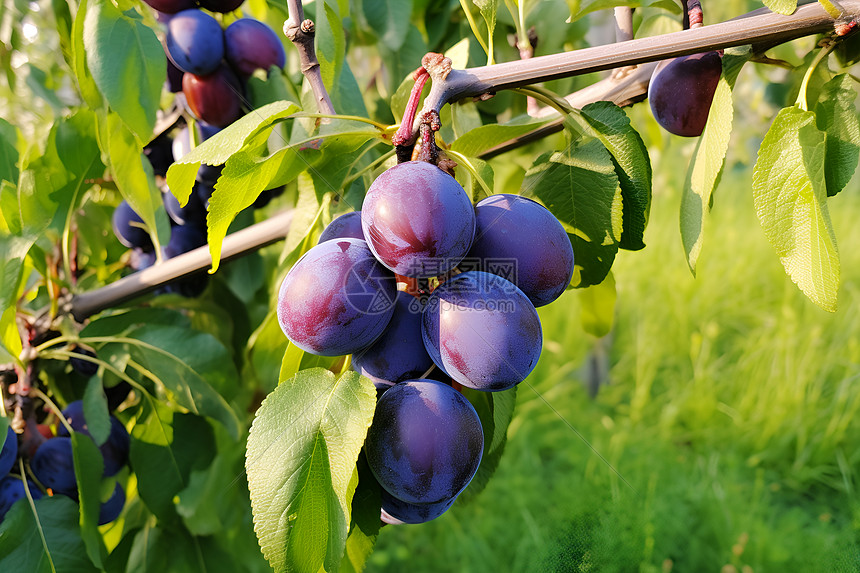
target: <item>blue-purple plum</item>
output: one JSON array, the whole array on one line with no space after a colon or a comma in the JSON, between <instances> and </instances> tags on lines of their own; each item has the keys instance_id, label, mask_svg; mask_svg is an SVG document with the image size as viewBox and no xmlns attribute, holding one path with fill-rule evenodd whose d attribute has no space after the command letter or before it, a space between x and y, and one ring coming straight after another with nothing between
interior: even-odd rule
<instances>
[{"instance_id":1,"label":"blue-purple plum","mask_svg":"<svg viewBox=\"0 0 860 573\"><path fill-rule=\"evenodd\" d=\"M178 225L194 225L201 227L205 225L206 214L206 210L201 200L196 192L192 191L185 206L180 206L179 200L167 188L162 195L165 208L171 220Z\"/></svg>"},{"instance_id":2,"label":"blue-purple plum","mask_svg":"<svg viewBox=\"0 0 860 573\"><path fill-rule=\"evenodd\" d=\"M107 441L99 447L104 460L104 476L112 476L119 472L128 461L130 442L129 434L121 422L115 416L110 416L111 427ZM83 403L80 399L70 403L62 412L67 421L74 431L85 435L90 436L87 423L84 417ZM69 436L68 429L61 423L58 427L58 437ZM47 444L54 440L48 440Z\"/></svg>"},{"instance_id":3,"label":"blue-purple plum","mask_svg":"<svg viewBox=\"0 0 860 573\"><path fill-rule=\"evenodd\" d=\"M574 268L574 255L571 243L562 225L545 207L534 201L517 195L499 194L486 198L476 205L476 229L475 238L467 260L476 262L479 270L502 276L517 285L529 298L536 307L548 304L558 298L570 283Z\"/></svg>"},{"instance_id":4,"label":"blue-purple plum","mask_svg":"<svg viewBox=\"0 0 860 573\"><path fill-rule=\"evenodd\" d=\"M372 424L367 435L365 446L369 467L383 489L399 500L413 504L434 504L450 500L458 495L469 483L477 470L482 456L484 439L482 427L478 415L466 398L451 387L440 382L431 380L411 380L394 385L383 394L377 403Z\"/></svg>"},{"instance_id":5,"label":"blue-purple plum","mask_svg":"<svg viewBox=\"0 0 860 573\"><path fill-rule=\"evenodd\" d=\"M210 74L218 68L224 55L225 50L223 33L220 24L210 15L196 9L188 9L176 13L167 24L166 43L166 52L170 60L182 71L190 74L203 75Z\"/></svg>"},{"instance_id":6,"label":"blue-purple plum","mask_svg":"<svg viewBox=\"0 0 860 573\"><path fill-rule=\"evenodd\" d=\"M142 219L124 199L116 208L112 216L112 224L113 230L120 243L129 248L139 248L148 252L153 250L153 245Z\"/></svg>"},{"instance_id":7,"label":"blue-purple plum","mask_svg":"<svg viewBox=\"0 0 860 573\"><path fill-rule=\"evenodd\" d=\"M75 372L87 378L94 376L98 372L99 364L85 359L74 356L70 358L70 364ZM76 345L71 348L72 352L93 358L97 358L96 354L93 350Z\"/></svg>"},{"instance_id":8,"label":"blue-purple plum","mask_svg":"<svg viewBox=\"0 0 860 573\"><path fill-rule=\"evenodd\" d=\"M152 166L155 175L164 177L168 169L174 160L172 152L172 140L165 135L160 135L144 147L144 153Z\"/></svg>"},{"instance_id":9,"label":"blue-purple plum","mask_svg":"<svg viewBox=\"0 0 860 573\"><path fill-rule=\"evenodd\" d=\"M267 71L273 66L283 68L286 61L286 55L282 42L278 36L267 24L252 18L242 18L235 21L224 30L225 46L225 58L239 75L249 78L258 68Z\"/></svg>"},{"instance_id":10,"label":"blue-purple plum","mask_svg":"<svg viewBox=\"0 0 860 573\"><path fill-rule=\"evenodd\" d=\"M7 475L0 480L0 523L2 521L14 503L22 499L26 499L26 494L23 481L18 476L12 475ZM43 494L32 481L27 480L27 486L33 499L36 500L41 498Z\"/></svg>"},{"instance_id":11,"label":"blue-purple plum","mask_svg":"<svg viewBox=\"0 0 860 573\"><path fill-rule=\"evenodd\" d=\"M334 356L354 353L370 345L383 333L393 315L396 286L394 277L378 263L365 242L357 239L348 238L329 241L313 247L290 270L281 285L278 298L277 314L280 326L288 339L301 349L317 355Z\"/></svg>"},{"instance_id":12,"label":"blue-purple plum","mask_svg":"<svg viewBox=\"0 0 860 573\"><path fill-rule=\"evenodd\" d=\"M4 476L10 472L14 466L18 455L18 441L17 434L13 431L11 427L7 427L5 440L0 451L0 475Z\"/></svg>"},{"instance_id":13,"label":"blue-purple plum","mask_svg":"<svg viewBox=\"0 0 860 573\"><path fill-rule=\"evenodd\" d=\"M329 240L343 238L354 238L364 240L364 236L361 223L361 211L354 211L339 216L332 220L321 233L318 244Z\"/></svg>"},{"instance_id":14,"label":"blue-purple plum","mask_svg":"<svg viewBox=\"0 0 860 573\"><path fill-rule=\"evenodd\" d=\"M242 102L241 98L242 88L238 80L231 70L225 66L221 66L211 74L201 75L186 73L183 77L183 91L190 111L199 119L211 125L222 128L228 126L242 115Z\"/></svg>"},{"instance_id":15,"label":"blue-purple plum","mask_svg":"<svg viewBox=\"0 0 860 573\"><path fill-rule=\"evenodd\" d=\"M440 502L427 504L413 504L397 499L382 488L381 493L381 520L386 523L394 525L405 524L422 524L437 518L448 510L456 500L456 496Z\"/></svg>"},{"instance_id":16,"label":"blue-purple plum","mask_svg":"<svg viewBox=\"0 0 860 573\"><path fill-rule=\"evenodd\" d=\"M104 525L117 519L122 511L126 500L125 492L118 482L116 484L114 490L111 496L108 500L101 504L100 508L98 525Z\"/></svg>"},{"instance_id":17,"label":"blue-purple plum","mask_svg":"<svg viewBox=\"0 0 860 573\"><path fill-rule=\"evenodd\" d=\"M31 470L40 483L54 492L77 498L77 485L75 473L71 437L55 437L44 442L36 451L30 462Z\"/></svg>"},{"instance_id":18,"label":"blue-purple plum","mask_svg":"<svg viewBox=\"0 0 860 573\"><path fill-rule=\"evenodd\" d=\"M654 119L665 129L676 135L688 137L698 137L702 133L707 122L711 104L722 72L722 62L718 52L712 51L675 58L660 62L653 72L649 85L648 98Z\"/></svg>"},{"instance_id":19,"label":"blue-purple plum","mask_svg":"<svg viewBox=\"0 0 860 573\"><path fill-rule=\"evenodd\" d=\"M453 277L438 287L428 300L422 318L422 334L425 346L434 363L454 380L464 386L482 391L499 391L511 388L526 378L536 365L542 348L542 331L538 315L533 305L521 290L509 281L496 275L479 271L470 271Z\"/></svg>"},{"instance_id":20,"label":"blue-purple plum","mask_svg":"<svg viewBox=\"0 0 860 573\"><path fill-rule=\"evenodd\" d=\"M467 254L475 235L475 212L468 195L455 179L437 167L425 162L411 161L396 165L381 174L370 186L362 206L362 226L364 237L376 257L388 268L401 276L427 278L442 275L457 265Z\"/></svg>"},{"instance_id":21,"label":"blue-purple plum","mask_svg":"<svg viewBox=\"0 0 860 573\"><path fill-rule=\"evenodd\" d=\"M182 79L184 72L177 67L168 57L167 60L167 76L165 84L166 89L171 93L177 93L182 91Z\"/></svg>"},{"instance_id":22,"label":"blue-purple plum","mask_svg":"<svg viewBox=\"0 0 860 573\"><path fill-rule=\"evenodd\" d=\"M427 353L423 341L421 327L421 312L424 306L418 299L404 292L398 292L393 315L384 333L370 346L354 354L352 358L352 366L358 372L374 381L377 388L384 388L398 382L418 378L433 366L433 361Z\"/></svg>"}]
</instances>

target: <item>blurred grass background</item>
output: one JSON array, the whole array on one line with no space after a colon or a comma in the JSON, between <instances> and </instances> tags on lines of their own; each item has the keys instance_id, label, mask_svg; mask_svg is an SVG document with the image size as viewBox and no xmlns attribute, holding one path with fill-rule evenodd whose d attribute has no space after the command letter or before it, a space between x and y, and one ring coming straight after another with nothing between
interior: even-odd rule
<instances>
[{"instance_id":1,"label":"blurred grass background","mask_svg":"<svg viewBox=\"0 0 860 573\"><path fill-rule=\"evenodd\" d=\"M546 343L538 367L519 388L517 407L502 462L486 490L469 504L458 503L440 519L423 525L383 528L367 572L488 572L527 571L570 572L711 572L860 571L860 505L856 491L860 457L860 248L858 176L829 205L841 249L842 275L838 313L828 314L806 299L787 276L755 217L750 186L755 150L734 145L716 198L696 279L687 268L678 230L679 195L694 142L665 136L649 125L647 106L631 109L634 122L648 141L655 168L652 215L643 252L619 252L614 269L618 294L614 331L600 342L582 331L577 291L540 310ZM594 359L607 361L608 373L594 400L589 397L590 365ZM738 134L738 142L747 142L750 132Z\"/></svg>"}]
</instances>

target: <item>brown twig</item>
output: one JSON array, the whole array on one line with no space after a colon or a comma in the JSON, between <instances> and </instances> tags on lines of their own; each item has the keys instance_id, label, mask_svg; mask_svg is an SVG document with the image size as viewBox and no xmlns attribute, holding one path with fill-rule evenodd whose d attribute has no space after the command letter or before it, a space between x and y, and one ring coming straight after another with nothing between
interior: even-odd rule
<instances>
[{"instance_id":1,"label":"brown twig","mask_svg":"<svg viewBox=\"0 0 860 573\"><path fill-rule=\"evenodd\" d=\"M289 17L284 26L284 33L296 47L299 53L301 64L301 71L308 81L316 99L319 113L324 114L335 114L334 106L324 85L322 78L320 65L316 55L314 45L315 27L313 21L305 19L301 0L287 0Z\"/></svg>"}]
</instances>

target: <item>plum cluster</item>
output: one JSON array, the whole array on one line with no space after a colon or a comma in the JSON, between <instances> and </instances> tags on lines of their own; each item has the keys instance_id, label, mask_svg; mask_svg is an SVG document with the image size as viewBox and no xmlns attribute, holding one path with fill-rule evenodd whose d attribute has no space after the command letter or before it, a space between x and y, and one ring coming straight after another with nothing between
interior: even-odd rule
<instances>
[{"instance_id":1,"label":"plum cluster","mask_svg":"<svg viewBox=\"0 0 860 573\"><path fill-rule=\"evenodd\" d=\"M574 255L569 237L557 219L541 204L518 195L493 195L474 205L456 179L430 163L409 161L386 170L370 185L361 210L340 216L323 230L318 244L307 252L287 274L279 290L277 313L282 330L293 344L310 353L328 356L352 355L352 368L374 381L380 396L366 444L367 460L383 491L383 519L390 522L419 523L441 516L475 475L483 449L483 434L476 412L457 389L462 386L483 391L502 391L516 386L535 368L542 348L542 331L536 308L554 301L567 289L573 275Z\"/></svg>"},{"instance_id":2,"label":"plum cluster","mask_svg":"<svg viewBox=\"0 0 860 573\"><path fill-rule=\"evenodd\" d=\"M168 61L167 88L173 92L182 92L187 111L196 119L193 126L178 126L173 136L167 133L160 134L144 150L163 193L162 198L171 223L171 238L162 251L163 258L172 258L206 244L206 218L209 201L223 166L204 165L198 170L194 187L188 202L182 207L166 186L164 178L170 165L192 150L192 141L203 142L242 116L245 82L258 70L268 71L272 66L284 67L286 58L283 45L273 30L264 23L252 18L239 18L224 29L212 15L200 9L223 13L235 11L242 2L233 0L207 0L198 4L192 0L149 0L148 4L157 11L158 19L166 26L165 51ZM132 249L131 266L135 271L151 267L157 261L153 244L142 218L124 200L115 210L112 221L114 233L122 244ZM199 296L208 285L208 275L200 273L166 287L164 291L190 297ZM254 208L262 208L284 191L283 187L263 191L254 203ZM191 129L196 131L193 139Z\"/></svg>"},{"instance_id":3,"label":"plum cluster","mask_svg":"<svg viewBox=\"0 0 860 573\"><path fill-rule=\"evenodd\" d=\"M19 448L18 436L10 427L0 456L0 475L4 476L0 482L0 522L15 502L26 497L24 481L20 475L11 473L19 456L29 459L29 468L40 486L28 479L27 488L34 499L40 499L46 491L48 495L64 495L78 501L77 479L75 475L71 436L65 424L58 423L56 436L48 425L39 424L37 428L39 439L34 441L31 436L28 448ZM104 461L103 479L113 481L113 487L100 506L99 525L112 522L119 516L125 504L125 492L115 477L128 462L130 440L128 432L119 420L110 415L111 426L108 439L99 448ZM76 401L69 404L62 414L68 424L74 432L91 437L83 413L83 401Z\"/></svg>"}]
</instances>

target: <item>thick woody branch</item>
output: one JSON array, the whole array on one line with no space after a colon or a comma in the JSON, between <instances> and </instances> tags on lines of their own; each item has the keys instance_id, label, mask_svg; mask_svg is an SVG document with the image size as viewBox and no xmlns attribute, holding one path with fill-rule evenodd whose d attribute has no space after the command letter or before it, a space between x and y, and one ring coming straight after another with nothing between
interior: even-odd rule
<instances>
[{"instance_id":1,"label":"thick woody branch","mask_svg":"<svg viewBox=\"0 0 860 573\"><path fill-rule=\"evenodd\" d=\"M757 10L739 18L721 23L654 37L639 39L563 53L532 58L526 61L513 61L484 67L450 71L444 78L434 77L430 69L433 82L430 93L425 100L423 112L439 111L444 104L466 98L477 97L544 81L671 58L679 56L749 44L765 44L774 45L808 35L834 31L837 22L860 20L860 0L845 0L842 4L845 12L839 21L830 16L818 3L801 6L790 16L775 14L766 9Z\"/></svg>"},{"instance_id":2,"label":"thick woody branch","mask_svg":"<svg viewBox=\"0 0 860 573\"><path fill-rule=\"evenodd\" d=\"M309 83L316 99L319 113L324 114L336 114L332 102L323 82L319 62L316 55L314 46L315 28L313 21L305 19L301 0L287 0L289 17L284 26L284 33L296 47L299 53L301 64L301 70Z\"/></svg>"}]
</instances>

